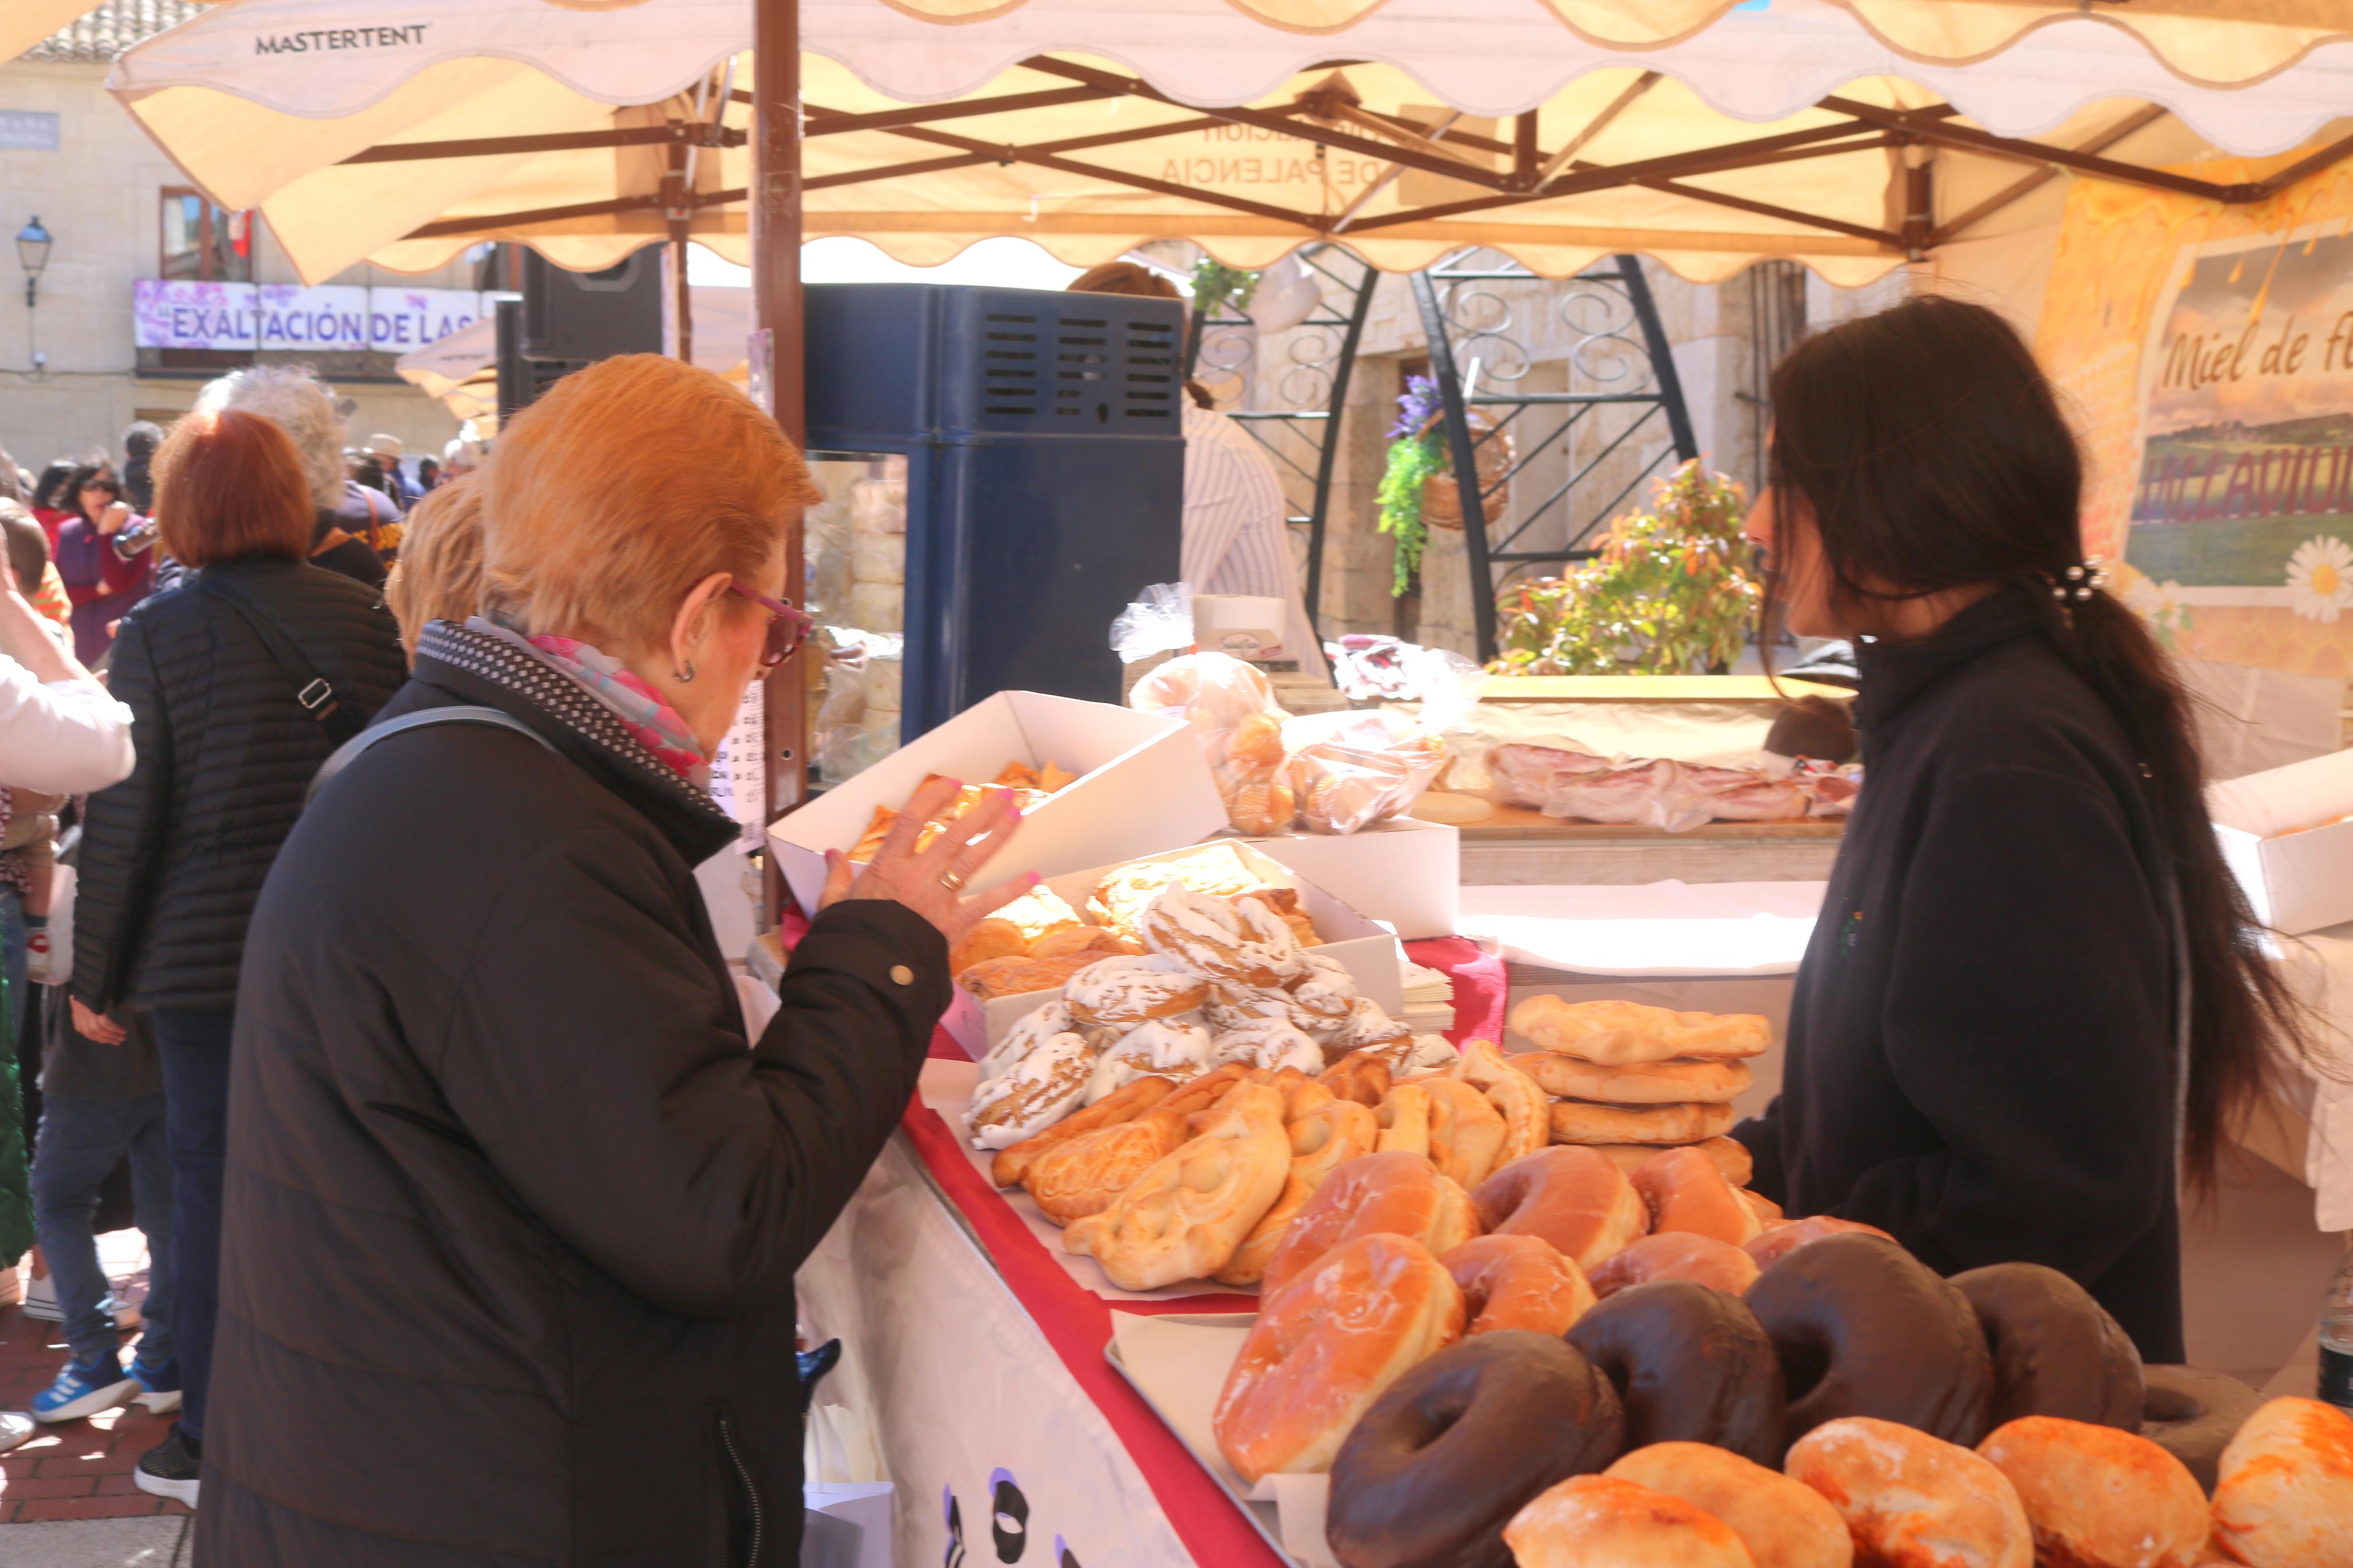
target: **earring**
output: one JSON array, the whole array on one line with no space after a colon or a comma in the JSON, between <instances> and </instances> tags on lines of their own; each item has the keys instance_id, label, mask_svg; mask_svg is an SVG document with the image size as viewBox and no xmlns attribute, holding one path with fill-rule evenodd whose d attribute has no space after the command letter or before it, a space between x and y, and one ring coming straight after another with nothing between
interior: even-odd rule
<instances>
[{"instance_id":1,"label":"earring","mask_svg":"<svg viewBox=\"0 0 2353 1568\"><path fill-rule=\"evenodd\" d=\"M686 662L683 670L673 668L673 679L682 683L691 682L695 679L696 671L694 664L691 660Z\"/></svg>"}]
</instances>

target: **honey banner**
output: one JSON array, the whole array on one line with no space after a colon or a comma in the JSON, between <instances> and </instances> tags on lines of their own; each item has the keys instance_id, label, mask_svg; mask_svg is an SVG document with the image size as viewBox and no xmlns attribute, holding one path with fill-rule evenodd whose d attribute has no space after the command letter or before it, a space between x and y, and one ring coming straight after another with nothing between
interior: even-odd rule
<instances>
[{"instance_id":1,"label":"honey banner","mask_svg":"<svg viewBox=\"0 0 2353 1568\"><path fill-rule=\"evenodd\" d=\"M2353 670L2353 173L2342 168L2321 173L2262 203L2232 207L2190 196L2081 180L2071 192L2038 334L2037 353L2072 401L2091 463L2084 523L2087 550L2122 564L2116 586L2170 647L2194 657L2344 680ZM2257 179L2297 155L2268 160L2218 160L2182 170L2219 183Z\"/></svg>"}]
</instances>

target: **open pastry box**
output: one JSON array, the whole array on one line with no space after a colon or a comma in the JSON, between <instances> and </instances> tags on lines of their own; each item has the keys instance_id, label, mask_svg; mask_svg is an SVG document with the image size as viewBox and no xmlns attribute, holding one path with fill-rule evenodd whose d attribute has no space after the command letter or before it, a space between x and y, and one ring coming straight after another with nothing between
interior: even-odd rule
<instances>
[{"instance_id":1,"label":"open pastry box","mask_svg":"<svg viewBox=\"0 0 2353 1568\"><path fill-rule=\"evenodd\" d=\"M2209 786L2208 805L2225 859L2243 888L2257 922L2284 934L2299 934L2353 921L2353 820L2343 819L2353 813L2353 752L2339 752Z\"/></svg>"},{"instance_id":2,"label":"open pastry box","mask_svg":"<svg viewBox=\"0 0 2353 1568\"><path fill-rule=\"evenodd\" d=\"M1316 949L1344 964L1355 981L1359 993L1394 1017L1404 1012L1399 949L1395 933L1245 843L1235 846L1244 863L1271 886L1294 888L1299 893L1302 908L1322 939ZM1044 1003L1054 993L1042 991L997 997L983 1003L959 986L943 1025L976 1060L1008 1032L1015 1022ZM1046 877L1046 884L1083 916L1092 890L1110 873L1125 864L1178 858L1192 851L1179 848L1164 854L1127 858L1085 870Z\"/></svg>"},{"instance_id":3,"label":"open pastry box","mask_svg":"<svg viewBox=\"0 0 2353 1568\"><path fill-rule=\"evenodd\" d=\"M805 910L815 910L824 883L826 849L849 850L860 841L879 806L901 809L926 776L939 773L977 784L995 779L1008 763L1058 764L1082 775L1032 810L980 876L985 881L1033 870L1049 877L1198 840L1227 819L1216 786L1193 734L1182 722L1115 706L1020 690L1000 691L922 736L769 827L769 842L795 897Z\"/></svg>"},{"instance_id":4,"label":"open pastry box","mask_svg":"<svg viewBox=\"0 0 2353 1568\"><path fill-rule=\"evenodd\" d=\"M1404 816L1347 836L1299 833L1243 841L1366 916L1393 927L1398 938L1412 940L1452 936L1458 928L1461 864L1460 834L1453 826Z\"/></svg>"}]
</instances>

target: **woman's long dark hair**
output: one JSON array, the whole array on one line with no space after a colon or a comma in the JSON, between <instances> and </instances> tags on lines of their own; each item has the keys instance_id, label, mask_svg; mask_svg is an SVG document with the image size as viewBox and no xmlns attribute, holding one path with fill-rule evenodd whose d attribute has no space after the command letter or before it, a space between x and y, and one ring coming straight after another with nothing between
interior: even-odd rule
<instances>
[{"instance_id":1,"label":"woman's long dark hair","mask_svg":"<svg viewBox=\"0 0 2353 1568\"><path fill-rule=\"evenodd\" d=\"M1778 515L1810 514L1835 593L1849 603L1915 597L1995 584L2021 586L2049 617L2051 638L2118 721L2146 775L2160 846L2179 883L2191 991L2182 1165L2193 1186L2209 1188L2235 1116L2265 1091L2301 1038L2303 1012L2267 958L2246 899L2222 859L2208 814L2189 697L2137 616L2105 591L2063 605L2052 591L2084 557L2080 523L2082 456L2052 389L2021 337L1992 310L1953 300L1926 296L1811 337L1782 360L1771 378L1770 482L1784 502Z\"/></svg>"},{"instance_id":2,"label":"woman's long dark hair","mask_svg":"<svg viewBox=\"0 0 2353 1568\"><path fill-rule=\"evenodd\" d=\"M38 480L30 505L36 508L72 511L78 511L69 489L79 470L79 466L69 460L58 459L47 464Z\"/></svg>"}]
</instances>

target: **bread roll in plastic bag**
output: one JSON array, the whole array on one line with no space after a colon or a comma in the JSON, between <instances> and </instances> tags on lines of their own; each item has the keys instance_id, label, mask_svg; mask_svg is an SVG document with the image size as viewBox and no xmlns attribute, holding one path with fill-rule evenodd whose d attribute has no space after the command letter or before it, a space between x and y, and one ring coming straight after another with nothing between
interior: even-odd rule
<instances>
[{"instance_id":1,"label":"bread roll in plastic bag","mask_svg":"<svg viewBox=\"0 0 2353 1568\"><path fill-rule=\"evenodd\" d=\"M1233 826L1248 835L1263 836L1288 831L1296 812L1292 788L1278 776L1285 756L1283 724L1288 716L1276 702L1265 675L1248 662L1220 653L1198 653L1172 658L1140 679L1128 700L1134 710L1183 719L1192 729L1210 767Z\"/></svg>"},{"instance_id":2,"label":"bread roll in plastic bag","mask_svg":"<svg viewBox=\"0 0 2353 1568\"><path fill-rule=\"evenodd\" d=\"M1292 791L1303 824L1313 833L1349 835L1405 813L1432 783L1447 760L1444 740L1405 715L1385 711L1323 713L1293 719L1282 727L1287 757L1281 777Z\"/></svg>"}]
</instances>

